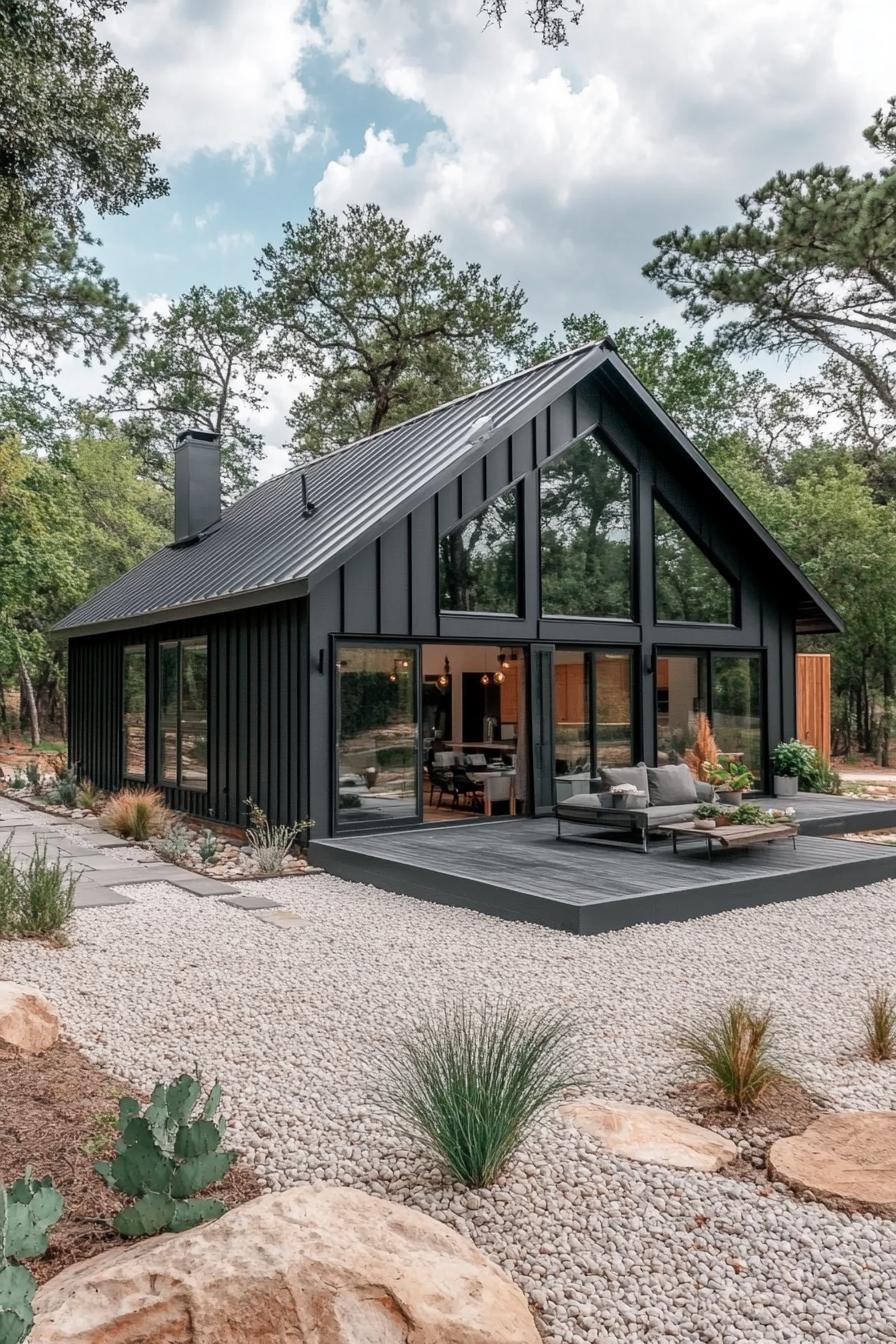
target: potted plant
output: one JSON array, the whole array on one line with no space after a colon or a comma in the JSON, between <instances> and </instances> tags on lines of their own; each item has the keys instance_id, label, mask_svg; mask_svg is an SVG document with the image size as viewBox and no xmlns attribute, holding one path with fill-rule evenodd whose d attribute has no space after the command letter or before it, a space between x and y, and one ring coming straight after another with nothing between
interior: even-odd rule
<instances>
[{"instance_id":1,"label":"potted plant","mask_svg":"<svg viewBox=\"0 0 896 1344\"><path fill-rule=\"evenodd\" d=\"M779 743L775 748L772 756L774 796L779 797L795 797L798 791L800 775L805 774L814 757L814 749L795 738Z\"/></svg>"},{"instance_id":2,"label":"potted plant","mask_svg":"<svg viewBox=\"0 0 896 1344\"><path fill-rule=\"evenodd\" d=\"M724 814L724 810L719 805L712 803L702 803L694 811L694 825L697 830L711 830L715 828L719 820Z\"/></svg>"},{"instance_id":3,"label":"potted plant","mask_svg":"<svg viewBox=\"0 0 896 1344\"><path fill-rule=\"evenodd\" d=\"M742 801L743 792L753 786L754 777L751 771L740 761L727 756L721 756L717 763L705 762L704 767L704 775L714 787L719 801L728 804L739 805Z\"/></svg>"}]
</instances>

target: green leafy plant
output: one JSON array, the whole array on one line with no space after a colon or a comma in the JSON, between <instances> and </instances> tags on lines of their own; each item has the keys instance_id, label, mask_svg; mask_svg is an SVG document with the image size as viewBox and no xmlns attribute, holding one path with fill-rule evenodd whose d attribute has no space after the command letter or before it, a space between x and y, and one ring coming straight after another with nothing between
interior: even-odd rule
<instances>
[{"instance_id":1,"label":"green leafy plant","mask_svg":"<svg viewBox=\"0 0 896 1344\"><path fill-rule=\"evenodd\" d=\"M19 873L12 859L10 837L0 849L0 937L15 937L18 931L19 891Z\"/></svg>"},{"instance_id":2,"label":"green leafy plant","mask_svg":"<svg viewBox=\"0 0 896 1344\"><path fill-rule=\"evenodd\" d=\"M26 763L24 772L27 786L31 788L35 793L39 793L42 785L42 774L39 766L34 762Z\"/></svg>"},{"instance_id":3,"label":"green leafy plant","mask_svg":"<svg viewBox=\"0 0 896 1344\"><path fill-rule=\"evenodd\" d=\"M728 811L728 818L733 825L774 825L780 823L780 818L776 816L756 803L745 802Z\"/></svg>"},{"instance_id":4,"label":"green leafy plant","mask_svg":"<svg viewBox=\"0 0 896 1344\"><path fill-rule=\"evenodd\" d=\"M66 767L56 772L55 780L46 795L47 801L54 805L58 805L73 808L77 805L79 786L75 769L71 767Z\"/></svg>"},{"instance_id":5,"label":"green leafy plant","mask_svg":"<svg viewBox=\"0 0 896 1344\"><path fill-rule=\"evenodd\" d=\"M880 1062L896 1058L896 995L878 986L868 996L865 1018L865 1049L868 1056L873 1062Z\"/></svg>"},{"instance_id":6,"label":"green leafy plant","mask_svg":"<svg viewBox=\"0 0 896 1344\"><path fill-rule=\"evenodd\" d=\"M220 1148L225 1131L225 1121L216 1118L222 1092L216 1082L202 1104L200 1080L184 1073L171 1084L158 1083L145 1110L131 1097L123 1097L119 1104L116 1156L111 1162L98 1162L95 1168L110 1187L132 1197L135 1202L118 1212L113 1221L116 1230L124 1237L150 1236L160 1231L183 1231L215 1218L227 1211L221 1200L193 1196L224 1178L237 1156Z\"/></svg>"},{"instance_id":7,"label":"green leafy plant","mask_svg":"<svg viewBox=\"0 0 896 1344\"><path fill-rule=\"evenodd\" d=\"M803 775L815 753L814 748L802 742L798 739L794 738L787 741L783 741L776 746L772 755L772 767L774 775L791 778Z\"/></svg>"},{"instance_id":8,"label":"green leafy plant","mask_svg":"<svg viewBox=\"0 0 896 1344\"><path fill-rule=\"evenodd\" d=\"M101 823L104 828L116 834L139 841L147 841L153 836L163 834L171 824L171 815L160 792L154 789L122 789L109 799L102 812Z\"/></svg>"},{"instance_id":9,"label":"green leafy plant","mask_svg":"<svg viewBox=\"0 0 896 1344\"><path fill-rule=\"evenodd\" d=\"M46 1252L48 1245L47 1233L58 1221L63 1211L63 1200L50 1179L34 1180L29 1167L23 1176L7 1188L0 1181L0 1341L4 1344L19 1344L29 1335L33 1322L32 1301L36 1286L33 1274L20 1262L41 1256Z\"/></svg>"},{"instance_id":10,"label":"green leafy plant","mask_svg":"<svg viewBox=\"0 0 896 1344\"><path fill-rule=\"evenodd\" d=\"M219 850L219 841L215 834L209 829L205 829L203 832L199 842L198 849L199 858L203 864L209 864L213 862L217 855Z\"/></svg>"},{"instance_id":11,"label":"green leafy plant","mask_svg":"<svg viewBox=\"0 0 896 1344\"><path fill-rule=\"evenodd\" d=\"M739 998L704 1022L682 1033L678 1042L696 1079L716 1092L721 1099L739 1113L754 1104L766 1089L784 1076L772 1053L771 1010L753 1011Z\"/></svg>"},{"instance_id":12,"label":"green leafy plant","mask_svg":"<svg viewBox=\"0 0 896 1344\"><path fill-rule=\"evenodd\" d=\"M712 803L701 803L694 809L694 817L701 819L714 819L725 814L727 810L720 805Z\"/></svg>"},{"instance_id":13,"label":"green leafy plant","mask_svg":"<svg viewBox=\"0 0 896 1344\"><path fill-rule=\"evenodd\" d=\"M51 862L47 856L47 847L35 844L34 852L27 866L21 869L13 861L10 845L8 841L0 850L0 936L11 938L17 937L64 938L74 910L74 895L77 879L70 866L57 857Z\"/></svg>"},{"instance_id":14,"label":"green leafy plant","mask_svg":"<svg viewBox=\"0 0 896 1344\"><path fill-rule=\"evenodd\" d=\"M811 755L800 774L799 786L803 791L839 795L842 791L842 783L839 775L814 748L809 748Z\"/></svg>"},{"instance_id":15,"label":"green leafy plant","mask_svg":"<svg viewBox=\"0 0 896 1344\"><path fill-rule=\"evenodd\" d=\"M188 853L193 836L187 826L180 822L174 821L163 836L156 838L152 841L153 847L165 857L174 860L183 859Z\"/></svg>"},{"instance_id":16,"label":"green leafy plant","mask_svg":"<svg viewBox=\"0 0 896 1344\"><path fill-rule=\"evenodd\" d=\"M457 1180L471 1187L483 1187L493 1182L519 1147L532 1125L568 1088L585 1082L575 1065L567 1023L558 1013L522 1009L504 1002L475 1009L462 1003L442 1008L425 1019L416 1035L396 1048L387 1059L386 1107L395 1115L408 1134L417 1139L444 1164Z\"/></svg>"},{"instance_id":17,"label":"green leafy plant","mask_svg":"<svg viewBox=\"0 0 896 1344\"><path fill-rule=\"evenodd\" d=\"M8 782L8 788L12 791L21 791L27 787L28 782L24 774L17 767L14 773Z\"/></svg>"},{"instance_id":18,"label":"green leafy plant","mask_svg":"<svg viewBox=\"0 0 896 1344\"><path fill-rule=\"evenodd\" d=\"M720 756L718 762L704 762L703 769L704 777L717 788L724 791L739 792L752 788L754 781L754 777L751 771L739 761L726 756Z\"/></svg>"},{"instance_id":19,"label":"green leafy plant","mask_svg":"<svg viewBox=\"0 0 896 1344\"><path fill-rule=\"evenodd\" d=\"M298 821L289 826L272 824L264 810L248 796L244 801L250 824L246 831L247 841L252 857L260 872L272 875L280 872L297 838L314 824L310 820Z\"/></svg>"}]
</instances>

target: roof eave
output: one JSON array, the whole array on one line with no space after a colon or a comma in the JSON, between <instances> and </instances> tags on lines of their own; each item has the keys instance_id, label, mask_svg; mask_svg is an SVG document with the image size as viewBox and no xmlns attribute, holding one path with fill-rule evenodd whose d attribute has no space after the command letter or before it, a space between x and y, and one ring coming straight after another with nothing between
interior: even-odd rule
<instances>
[{"instance_id":1,"label":"roof eave","mask_svg":"<svg viewBox=\"0 0 896 1344\"><path fill-rule=\"evenodd\" d=\"M52 626L50 633L65 639L75 638L202 618L254 606L269 605L306 596L309 588L305 578L225 595L219 598L146 612L113 619L73 626Z\"/></svg>"}]
</instances>

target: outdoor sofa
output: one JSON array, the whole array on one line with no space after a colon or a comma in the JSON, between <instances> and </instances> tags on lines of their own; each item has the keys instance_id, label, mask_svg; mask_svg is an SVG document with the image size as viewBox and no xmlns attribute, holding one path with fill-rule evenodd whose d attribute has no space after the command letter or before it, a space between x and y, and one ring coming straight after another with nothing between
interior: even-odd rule
<instances>
[{"instance_id":1,"label":"outdoor sofa","mask_svg":"<svg viewBox=\"0 0 896 1344\"><path fill-rule=\"evenodd\" d=\"M557 839L570 839L562 831L563 822L587 825L595 832L628 831L629 836L623 840L602 832L585 837L593 843L631 847L633 838L640 839L640 849L647 853L649 831L663 824L690 820L699 804L714 801L714 790L710 784L695 780L686 764L652 767L640 762L637 766L602 770L598 772L596 792L574 794L556 804L554 811L557 821ZM623 794L622 803L611 792L613 786L631 784L639 792L631 805Z\"/></svg>"}]
</instances>

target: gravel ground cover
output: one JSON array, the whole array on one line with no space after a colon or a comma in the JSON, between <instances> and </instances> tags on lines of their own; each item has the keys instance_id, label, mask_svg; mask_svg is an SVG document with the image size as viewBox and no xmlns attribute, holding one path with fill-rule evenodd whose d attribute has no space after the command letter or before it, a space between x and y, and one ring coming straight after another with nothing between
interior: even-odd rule
<instances>
[{"instance_id":1,"label":"gravel ground cover","mask_svg":"<svg viewBox=\"0 0 896 1344\"><path fill-rule=\"evenodd\" d=\"M863 997L870 983L893 981L896 945L896 883L787 904L585 938L416 901L327 876L271 880L263 893L300 916L294 926L280 929L213 899L198 899L165 884L124 887L135 904L76 913L73 946L59 950L24 943L0 947L0 975L36 981L59 1005L68 1031L90 1058L142 1088L197 1063L206 1077L220 1076L233 1135L270 1189L314 1178L345 1183L418 1206L467 1234L506 1268L529 1295L549 1344L674 1338L685 1341L896 1340L896 1222L841 1213L799 1200L767 1183L639 1165L603 1153L596 1142L551 1118L537 1130L498 1187L473 1193L451 1186L397 1131L377 1105L381 1049L431 1005L456 996L498 996L564 1008L572 1020L581 1060L601 1096L663 1105L678 1077L670 1036L694 1015L739 993L774 1005L792 1066L806 1086L836 1107L896 1107L896 1065L871 1065L858 1055Z\"/></svg>"}]
</instances>

